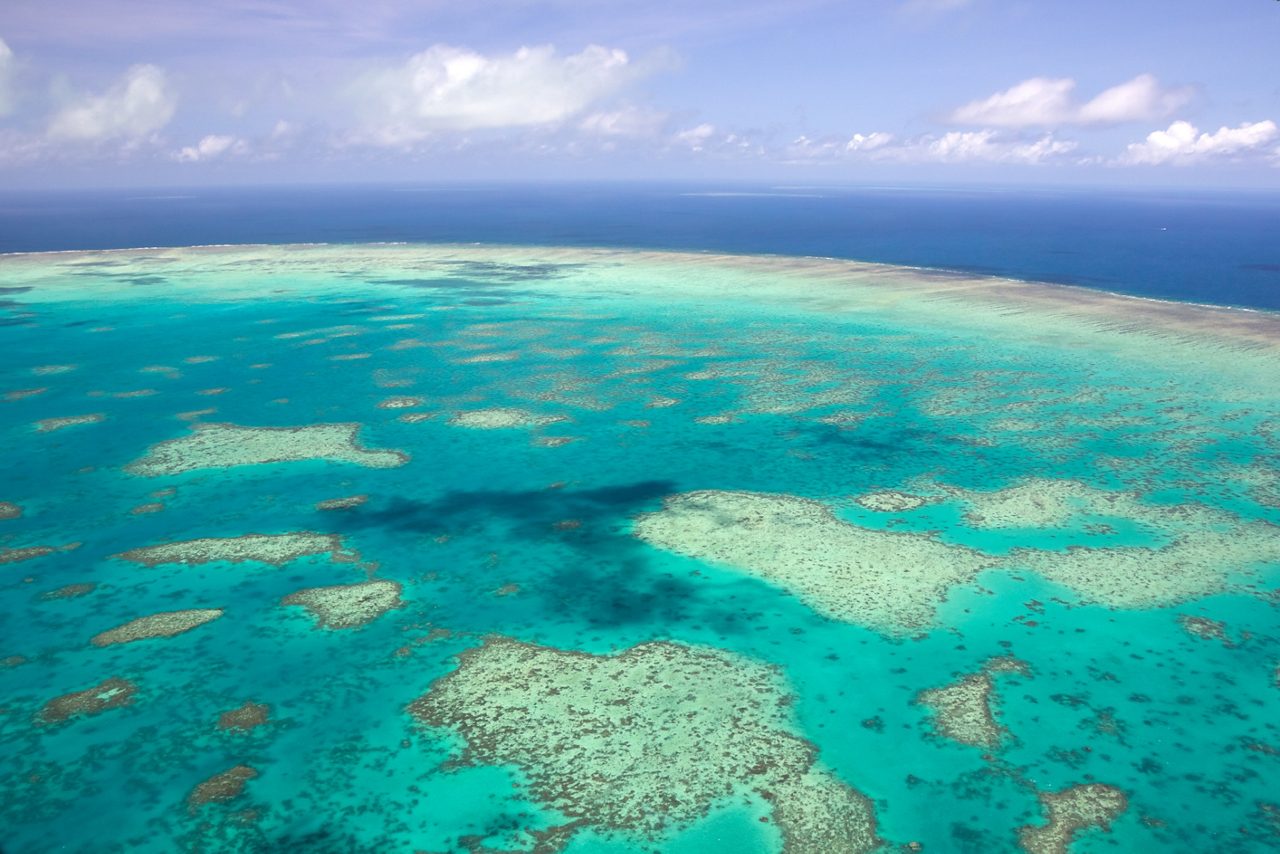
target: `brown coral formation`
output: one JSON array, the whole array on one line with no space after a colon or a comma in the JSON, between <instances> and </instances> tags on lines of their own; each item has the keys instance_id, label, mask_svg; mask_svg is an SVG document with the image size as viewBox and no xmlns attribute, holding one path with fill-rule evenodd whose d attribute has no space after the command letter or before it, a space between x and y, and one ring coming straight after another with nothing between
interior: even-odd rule
<instances>
[{"instance_id":1,"label":"brown coral formation","mask_svg":"<svg viewBox=\"0 0 1280 854\"><path fill-rule=\"evenodd\" d=\"M248 427L224 423L196 423L188 435L152 446L145 456L126 467L127 472L144 476L172 475L195 470L311 460L322 460L346 462L373 468L397 467L406 463L409 457L400 451L368 449L358 444L357 435L361 425L352 423L324 424L296 427Z\"/></svg>"},{"instance_id":2,"label":"brown coral formation","mask_svg":"<svg viewBox=\"0 0 1280 854\"><path fill-rule=\"evenodd\" d=\"M315 505L316 509L320 511L332 511L350 509L361 506L367 502L369 497L366 493L344 497L324 500L319 502Z\"/></svg>"},{"instance_id":3,"label":"brown coral formation","mask_svg":"<svg viewBox=\"0 0 1280 854\"><path fill-rule=\"evenodd\" d=\"M5 520L18 518L22 516L23 510L19 505L11 502L0 502L0 520Z\"/></svg>"},{"instance_id":4,"label":"brown coral formation","mask_svg":"<svg viewBox=\"0 0 1280 854\"><path fill-rule=\"evenodd\" d=\"M44 593L41 597L42 600L50 600L77 598L91 592L96 588L96 584L92 583L73 583Z\"/></svg>"},{"instance_id":5,"label":"brown coral formation","mask_svg":"<svg viewBox=\"0 0 1280 854\"><path fill-rule=\"evenodd\" d=\"M38 421L35 426L39 432L51 432L74 426L97 423L104 421L106 416L102 412L82 415L51 418Z\"/></svg>"},{"instance_id":6,"label":"brown coral formation","mask_svg":"<svg viewBox=\"0 0 1280 854\"><path fill-rule=\"evenodd\" d=\"M42 387L38 388L34 388L14 390L4 394L4 401L11 402L21 400L40 395L47 391L48 387Z\"/></svg>"},{"instance_id":7,"label":"brown coral formation","mask_svg":"<svg viewBox=\"0 0 1280 854\"><path fill-rule=\"evenodd\" d=\"M1108 831L1112 822L1127 809L1128 803L1125 793L1114 787L1102 784L1084 784L1056 792L1041 792L1040 799L1047 823L1039 826L1024 826L1018 830L1019 844L1027 854L1065 854L1070 844L1080 832L1092 828Z\"/></svg>"},{"instance_id":8,"label":"brown coral formation","mask_svg":"<svg viewBox=\"0 0 1280 854\"><path fill-rule=\"evenodd\" d=\"M1227 632L1226 624L1221 621L1199 616L1182 614L1178 616L1178 622L1185 631L1194 637L1205 640L1215 640L1229 647L1234 645Z\"/></svg>"},{"instance_id":9,"label":"brown coral formation","mask_svg":"<svg viewBox=\"0 0 1280 854\"><path fill-rule=\"evenodd\" d=\"M657 838L669 828L685 826L706 815L714 804L729 795L753 790L769 801L790 853L869 852L880 847L871 802L818 763L813 745L794 734L789 692L775 668L724 651L669 642L646 643L613 655L597 655L537 646L497 636L460 656L460 667L433 684L429 692L411 704L408 711L425 724L455 729L467 742L466 760L480 764L518 766L528 778L534 797L577 823Z\"/></svg>"},{"instance_id":10,"label":"brown coral formation","mask_svg":"<svg viewBox=\"0 0 1280 854\"><path fill-rule=\"evenodd\" d=\"M276 535L250 534L227 538L201 538L132 549L114 557L152 567L167 563L201 564L218 561L235 563L258 562L280 566L302 557L327 554L331 560L339 562L353 562L359 559L356 553L346 550L339 535L310 532L296 532Z\"/></svg>"},{"instance_id":11,"label":"brown coral formation","mask_svg":"<svg viewBox=\"0 0 1280 854\"><path fill-rule=\"evenodd\" d=\"M206 804L225 802L235 799L243 793L246 783L259 775L257 770L247 765L239 765L214 775L196 786L189 794L187 798L188 809L194 813Z\"/></svg>"},{"instance_id":12,"label":"brown coral formation","mask_svg":"<svg viewBox=\"0 0 1280 854\"><path fill-rule=\"evenodd\" d=\"M222 609L194 609L158 613L134 619L122 625L94 636L91 640L92 645L100 647L150 639L175 637L221 617L224 613Z\"/></svg>"},{"instance_id":13,"label":"brown coral formation","mask_svg":"<svg viewBox=\"0 0 1280 854\"><path fill-rule=\"evenodd\" d=\"M217 725L217 729L245 732L249 732L258 727L267 724L269 720L270 710L269 705L247 701L242 706L226 711L220 714Z\"/></svg>"},{"instance_id":14,"label":"brown coral formation","mask_svg":"<svg viewBox=\"0 0 1280 854\"><path fill-rule=\"evenodd\" d=\"M348 585L342 585L304 589L284 597L280 604L301 606L314 617L318 628L337 629L357 628L365 625L391 610L402 607L404 603L400 598L401 584L392 581L380 580Z\"/></svg>"},{"instance_id":15,"label":"brown coral formation","mask_svg":"<svg viewBox=\"0 0 1280 854\"><path fill-rule=\"evenodd\" d=\"M916 697L916 702L932 710L937 731L942 735L961 744L992 749L999 747L1008 734L1007 729L998 722L994 708L996 692L992 674L1014 673L1025 676L1030 674L1026 663L1011 657L998 657L988 661L979 672L966 675L959 680L942 687L923 691Z\"/></svg>"},{"instance_id":16,"label":"brown coral formation","mask_svg":"<svg viewBox=\"0 0 1280 854\"><path fill-rule=\"evenodd\" d=\"M87 689L62 695L47 702L37 716L39 722L47 724L64 722L74 717L98 714L105 711L130 704L138 689L135 684L123 678L115 677Z\"/></svg>"},{"instance_id":17,"label":"brown coral formation","mask_svg":"<svg viewBox=\"0 0 1280 854\"><path fill-rule=\"evenodd\" d=\"M403 409L419 407L425 405L426 402L424 398L411 396L398 396L386 398L377 404L378 409Z\"/></svg>"},{"instance_id":18,"label":"brown coral formation","mask_svg":"<svg viewBox=\"0 0 1280 854\"><path fill-rule=\"evenodd\" d=\"M48 546L32 546L12 549L6 548L0 548L0 564L23 562L45 556L54 553L56 548Z\"/></svg>"},{"instance_id":19,"label":"brown coral formation","mask_svg":"<svg viewBox=\"0 0 1280 854\"><path fill-rule=\"evenodd\" d=\"M887 490L858 495L854 500L861 506L869 510L878 512L891 513L910 511L930 503L936 499L893 490Z\"/></svg>"}]
</instances>

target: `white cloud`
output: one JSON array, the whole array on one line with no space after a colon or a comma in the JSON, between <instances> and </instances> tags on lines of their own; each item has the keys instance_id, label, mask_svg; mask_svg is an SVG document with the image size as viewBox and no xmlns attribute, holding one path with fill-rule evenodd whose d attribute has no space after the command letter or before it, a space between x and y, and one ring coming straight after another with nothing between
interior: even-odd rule
<instances>
[{"instance_id":1,"label":"white cloud","mask_svg":"<svg viewBox=\"0 0 1280 854\"><path fill-rule=\"evenodd\" d=\"M632 106L625 106L616 110L590 113L577 124L580 130L589 134L608 137L643 137L657 135L667 122L668 114L660 111Z\"/></svg>"},{"instance_id":2,"label":"white cloud","mask_svg":"<svg viewBox=\"0 0 1280 854\"><path fill-rule=\"evenodd\" d=\"M172 117L176 106L176 97L169 85L164 71L153 65L135 65L127 70L118 81L102 94L88 96L56 113L48 128L49 137L72 140L95 141L111 139L138 139L164 127Z\"/></svg>"},{"instance_id":3,"label":"white cloud","mask_svg":"<svg viewBox=\"0 0 1280 854\"><path fill-rule=\"evenodd\" d=\"M1154 165L1169 163L1183 165L1215 159L1227 159L1248 155L1260 155L1280 158L1280 149L1274 145L1280 138L1280 131L1274 121L1266 120L1253 123L1245 123L1235 128L1222 127L1214 133L1202 132L1187 121L1175 121L1165 130L1158 130L1148 135L1143 143L1130 144L1118 162L1124 164L1137 164Z\"/></svg>"},{"instance_id":4,"label":"white cloud","mask_svg":"<svg viewBox=\"0 0 1280 854\"><path fill-rule=\"evenodd\" d=\"M12 51L4 41L0 38L0 116L8 115L13 109L13 79L15 67L15 63Z\"/></svg>"},{"instance_id":5,"label":"white cloud","mask_svg":"<svg viewBox=\"0 0 1280 854\"><path fill-rule=\"evenodd\" d=\"M552 46L523 47L511 54L487 56L466 49L437 44L411 57L405 64L371 73L355 83L352 93L363 101L371 125L365 141L391 145L411 143L438 131L460 131L558 124L576 115L654 69L651 63L634 63L624 51L593 45L576 54L560 56Z\"/></svg>"},{"instance_id":6,"label":"white cloud","mask_svg":"<svg viewBox=\"0 0 1280 854\"><path fill-rule=\"evenodd\" d=\"M854 134L845 145L846 151L855 152L866 152L875 150L891 144L895 138L892 134L881 132L875 132L866 135L859 133Z\"/></svg>"},{"instance_id":7,"label":"white cloud","mask_svg":"<svg viewBox=\"0 0 1280 854\"><path fill-rule=\"evenodd\" d=\"M676 142L686 145L694 151L702 151L709 140L716 132L715 126L706 122L695 127L687 129L676 134L674 138Z\"/></svg>"},{"instance_id":8,"label":"white cloud","mask_svg":"<svg viewBox=\"0 0 1280 854\"><path fill-rule=\"evenodd\" d=\"M1031 139L1008 135L996 129L984 129L976 131L952 131L941 136L929 135L900 139L888 133L854 134L847 142L841 143L835 140L815 141L802 136L792 142L786 152L786 161L794 163L812 163L842 159L905 163L1002 163L1034 165L1063 160L1079 146L1075 141L1058 139L1050 134Z\"/></svg>"},{"instance_id":9,"label":"white cloud","mask_svg":"<svg viewBox=\"0 0 1280 854\"><path fill-rule=\"evenodd\" d=\"M184 146L173 157L180 162L197 162L217 159L225 155L241 155L247 153L249 149L248 143L244 140L234 136L226 135L206 135L195 146Z\"/></svg>"},{"instance_id":10,"label":"white cloud","mask_svg":"<svg viewBox=\"0 0 1280 854\"><path fill-rule=\"evenodd\" d=\"M907 149L913 159L950 163L978 161L1005 163L1040 164L1068 154L1076 149L1077 143L1073 141L1059 140L1049 134L1032 141L1008 140L1001 138L998 131L988 129L971 132L950 132L939 138L922 140Z\"/></svg>"},{"instance_id":11,"label":"white cloud","mask_svg":"<svg viewBox=\"0 0 1280 854\"><path fill-rule=\"evenodd\" d=\"M1152 74L1141 74L1131 80L1105 90L1087 102L1080 103L1073 96L1077 81L1070 78L1031 78L985 99L973 101L953 111L949 118L954 123L1002 127L1017 127L1114 124L1163 118L1171 114L1190 100L1191 92L1188 88L1164 88Z\"/></svg>"}]
</instances>

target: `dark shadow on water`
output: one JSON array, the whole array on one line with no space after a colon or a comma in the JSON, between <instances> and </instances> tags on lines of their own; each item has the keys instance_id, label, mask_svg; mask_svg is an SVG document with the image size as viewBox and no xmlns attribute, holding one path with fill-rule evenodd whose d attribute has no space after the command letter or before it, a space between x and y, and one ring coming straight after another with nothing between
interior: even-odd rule
<instances>
[{"instance_id":1,"label":"dark shadow on water","mask_svg":"<svg viewBox=\"0 0 1280 854\"><path fill-rule=\"evenodd\" d=\"M956 443L953 438L932 431L905 427L893 427L889 429L875 429L860 427L849 429L833 425L815 423L796 426L796 431L806 436L815 444L825 446L837 446L848 449L856 455L880 458L905 454L916 456L935 456L947 454L946 446Z\"/></svg>"},{"instance_id":2,"label":"dark shadow on water","mask_svg":"<svg viewBox=\"0 0 1280 854\"><path fill-rule=\"evenodd\" d=\"M396 496L379 505L375 501L343 517L341 527L351 530L374 529L438 535L513 537L539 542L555 542L570 552L553 567L523 568L516 577L536 577L536 586L525 590L525 594L540 596L540 608L553 620L601 628L640 624L667 625L684 623L694 618L733 629L739 621L722 618L723 604L708 600L702 587L690 579L659 572L652 548L631 536L628 521L639 513L657 509L662 498L678 490L672 481L650 480L584 490L556 489L513 491L456 491L430 502Z\"/></svg>"},{"instance_id":3,"label":"dark shadow on water","mask_svg":"<svg viewBox=\"0 0 1280 854\"><path fill-rule=\"evenodd\" d=\"M487 527L498 520L512 527L517 534L541 538L557 522L568 519L599 520L603 515L615 520L652 506L660 499L677 489L672 481L654 480L587 490L549 489L513 491L453 491L434 501L420 501L400 496L391 497L382 507L352 514L345 519L347 527L379 528L424 533L437 533L444 529Z\"/></svg>"},{"instance_id":4,"label":"dark shadow on water","mask_svg":"<svg viewBox=\"0 0 1280 854\"><path fill-rule=\"evenodd\" d=\"M105 272L101 269L89 269L74 272L71 274L79 277L117 282L135 286L156 286L169 284L169 280L165 277L152 274L118 273Z\"/></svg>"},{"instance_id":5,"label":"dark shadow on water","mask_svg":"<svg viewBox=\"0 0 1280 854\"><path fill-rule=\"evenodd\" d=\"M469 261L446 261L441 265L452 267L463 275L487 280L496 284L555 279L562 278L573 271L588 266L584 264L571 264L537 263L524 265Z\"/></svg>"},{"instance_id":6,"label":"dark shadow on water","mask_svg":"<svg viewBox=\"0 0 1280 854\"><path fill-rule=\"evenodd\" d=\"M482 280L466 278L439 277L435 278L375 278L366 280L369 284L382 285L440 292L455 296L466 297L462 303L470 305L501 305L511 303L510 297L522 297L546 299L553 297L552 293L525 289L512 289L512 285L526 281L521 279L505 280ZM501 290L501 297L495 294L495 290Z\"/></svg>"},{"instance_id":7,"label":"dark shadow on water","mask_svg":"<svg viewBox=\"0 0 1280 854\"><path fill-rule=\"evenodd\" d=\"M576 561L558 568L543 580L544 609L561 619L579 620L594 628L642 624L685 624L708 609L718 609L720 604L706 601L702 589L688 580L655 573L641 552L639 543L620 543L615 540L616 552L608 561L592 565L584 561Z\"/></svg>"}]
</instances>

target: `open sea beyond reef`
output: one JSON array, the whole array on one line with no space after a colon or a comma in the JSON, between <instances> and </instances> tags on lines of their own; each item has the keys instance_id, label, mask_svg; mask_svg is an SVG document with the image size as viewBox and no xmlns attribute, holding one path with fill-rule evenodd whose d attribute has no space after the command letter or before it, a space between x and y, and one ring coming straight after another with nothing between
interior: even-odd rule
<instances>
[{"instance_id":1,"label":"open sea beyond reef","mask_svg":"<svg viewBox=\"0 0 1280 854\"><path fill-rule=\"evenodd\" d=\"M0 850L25 852L671 852L1260 852L1280 850L1280 207L1276 196L871 191L455 187L72 194L0 196L0 439L6 449L0 503Z\"/></svg>"}]
</instances>

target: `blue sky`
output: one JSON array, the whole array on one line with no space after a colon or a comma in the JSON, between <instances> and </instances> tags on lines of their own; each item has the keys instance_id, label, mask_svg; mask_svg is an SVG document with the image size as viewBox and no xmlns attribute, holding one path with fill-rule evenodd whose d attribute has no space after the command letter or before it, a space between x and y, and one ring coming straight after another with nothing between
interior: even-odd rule
<instances>
[{"instance_id":1,"label":"blue sky","mask_svg":"<svg viewBox=\"0 0 1280 854\"><path fill-rule=\"evenodd\" d=\"M696 179L810 183L1001 183L1280 187L1280 3L1270 0L845 0L646 0L345 0L5 0L0 7L0 187L343 181L427 181L494 179Z\"/></svg>"}]
</instances>

